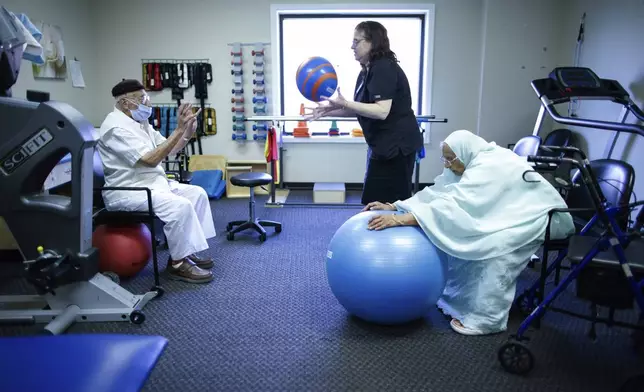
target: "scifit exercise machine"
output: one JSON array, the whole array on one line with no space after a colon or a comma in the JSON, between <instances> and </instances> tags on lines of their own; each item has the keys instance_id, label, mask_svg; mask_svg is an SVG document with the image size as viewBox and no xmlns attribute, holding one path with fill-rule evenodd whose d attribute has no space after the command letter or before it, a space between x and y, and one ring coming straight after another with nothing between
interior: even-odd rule
<instances>
[{"instance_id":1,"label":"scifit exercise machine","mask_svg":"<svg viewBox=\"0 0 644 392\"><path fill-rule=\"evenodd\" d=\"M498 359L505 370L515 374L526 374L534 368L534 357L525 343L527 329L542 318L548 309L598 323L644 330L641 325L616 321L614 317L614 309L631 309L637 304L641 321L644 316L644 264L641 259L644 243L641 230L622 230L616 219L626 209L631 209L644 205L644 201L618 206L609 204L603 194L597 178L592 170L591 164L580 149L573 147L541 146L543 151L580 155L581 159L565 157L529 156L528 161L538 164L571 165L579 170L592 202L595 214L579 233L569 238L568 248L560 252L556 260L548 266L546 257L542 263L541 276L527 291L515 300L515 304L529 313L516 332L498 351ZM561 116L555 106L572 100L597 99L621 103L627 111L622 120L631 112L638 118L644 118L644 114L630 99L627 93L617 81L601 79L590 69L577 67L554 68L548 78L533 80L532 85L542 104L537 123L539 128L546 111L556 123L629 133L644 137L644 126L619 122L610 122ZM589 316L552 306L556 298L576 279L578 297L609 308L610 314L608 319L599 318L596 314ZM542 301L545 290L545 279L554 272L566 257L571 260L571 271ZM546 235L548 239L550 218L554 212L574 212L587 209L564 209L550 210ZM589 237L590 230L600 225L603 229L600 237ZM641 227L644 222L638 222L637 227ZM640 221L644 216L637 216Z\"/></svg>"},{"instance_id":2,"label":"scifit exercise machine","mask_svg":"<svg viewBox=\"0 0 644 392\"><path fill-rule=\"evenodd\" d=\"M36 289L37 295L0 296L0 305L10 304L13 309L19 304L32 305L14 310L0 310L0 322L25 322L46 323L45 332L52 334L62 333L74 322L130 321L139 324L146 320L141 310L149 301L162 293L160 288L138 296L126 290L106 276L98 272L98 250L92 247L93 183L93 158L96 141L91 123L77 110L65 103L50 101L47 93L26 92L28 100L11 98L11 88L17 80L25 39L6 9L0 8L0 190L0 211L16 241L24 260L24 271L26 278ZM71 196L45 194L42 190L44 181L61 159L71 153L72 170L71 181Z\"/></svg>"},{"instance_id":3,"label":"scifit exercise machine","mask_svg":"<svg viewBox=\"0 0 644 392\"><path fill-rule=\"evenodd\" d=\"M283 146L283 141L282 137L285 133L285 122L296 122L307 121L305 117L299 116L254 116L242 119L245 122L272 122L278 131L277 141L278 147L280 181L278 185L281 189L285 188L283 183L284 173L283 160L285 148ZM316 203L301 203L277 202L275 198L275 186L271 186L269 200L264 205L274 207L282 207L286 206L299 207L365 207L361 204L343 203L334 204ZM449 119L443 118L438 119L435 115L428 115L424 116L416 116L421 133L426 132L422 128L421 124L434 123L447 123ZM414 192L418 192L419 186L419 180L420 164L417 159L414 172ZM317 121L337 121L341 122L348 121L357 121L356 118L348 117L325 117ZM271 176L276 179L276 174L271 164Z\"/></svg>"}]
</instances>

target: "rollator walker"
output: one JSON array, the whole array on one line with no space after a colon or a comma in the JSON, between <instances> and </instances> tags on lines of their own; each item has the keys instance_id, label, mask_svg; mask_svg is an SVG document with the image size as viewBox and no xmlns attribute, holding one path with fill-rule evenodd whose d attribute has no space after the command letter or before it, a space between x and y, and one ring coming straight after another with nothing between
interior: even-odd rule
<instances>
[{"instance_id":1,"label":"rollator walker","mask_svg":"<svg viewBox=\"0 0 644 392\"><path fill-rule=\"evenodd\" d=\"M539 279L515 300L514 306L529 314L515 332L498 350L498 359L505 370L514 374L526 375L534 368L535 358L526 344L528 328L533 324L537 327L548 309L591 321L590 338L596 338L594 324L599 323L644 331L644 240L640 229L644 223L644 212L639 214L634 225L628 225L628 216L632 209L644 205L644 201L621 205L615 205L608 202L600 186L600 181L593 169L593 165L581 150L574 147L540 146L541 155L532 155L527 158L535 167L531 176L544 175L564 196L574 187L585 187L593 208L565 208L550 210ZM546 111L556 123L617 132L607 147L611 155L620 132L644 136L644 126L625 123L629 113L644 122L644 113L634 104L629 95L617 81L601 79L590 69L577 67L554 68L548 78L534 80L531 85L542 103L533 134L538 136ZM561 116L555 106L573 101L587 99L612 101L623 106L620 122L611 122ZM558 249L557 259L548 265L548 244L550 240L550 220L556 212L585 213L593 216L575 234L565 240L568 246ZM557 297L568 288L572 281L576 281L576 296L591 303L590 316L551 306ZM639 323L618 322L614 318L615 310L631 310L639 308ZM556 271L555 287L545 295L546 279ZM559 271L566 268L561 264L565 261L569 261L569 271L559 283ZM608 307L609 313L608 318L599 318L598 306ZM578 183L570 180L571 170ZM525 172L523 180L530 181L530 176Z\"/></svg>"}]
</instances>

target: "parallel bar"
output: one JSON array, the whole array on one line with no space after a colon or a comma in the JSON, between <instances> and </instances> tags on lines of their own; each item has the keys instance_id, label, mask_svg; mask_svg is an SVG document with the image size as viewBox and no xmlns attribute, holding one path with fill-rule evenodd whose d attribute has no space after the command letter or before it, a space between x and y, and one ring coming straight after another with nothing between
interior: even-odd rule
<instances>
[{"instance_id":1,"label":"parallel bar","mask_svg":"<svg viewBox=\"0 0 644 392\"><path fill-rule=\"evenodd\" d=\"M244 121L254 122L265 121L307 121L311 121L311 120L301 116L255 116L244 118ZM435 122L447 123L449 121L446 119L437 119L433 116L417 116L417 121L422 123ZM353 117L325 117L314 121L357 121L357 118Z\"/></svg>"}]
</instances>

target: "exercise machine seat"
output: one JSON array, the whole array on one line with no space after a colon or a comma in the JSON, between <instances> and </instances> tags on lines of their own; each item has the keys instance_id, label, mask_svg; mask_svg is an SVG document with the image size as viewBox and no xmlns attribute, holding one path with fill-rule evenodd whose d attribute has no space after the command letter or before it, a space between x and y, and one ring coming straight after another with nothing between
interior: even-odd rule
<instances>
[{"instance_id":1,"label":"exercise machine seat","mask_svg":"<svg viewBox=\"0 0 644 392\"><path fill-rule=\"evenodd\" d=\"M140 391L146 382L168 343L166 338L159 336L118 335L98 334L69 334L56 336L39 336L0 338L0 390L5 392L48 391L83 392L121 392Z\"/></svg>"},{"instance_id":2,"label":"exercise machine seat","mask_svg":"<svg viewBox=\"0 0 644 392\"><path fill-rule=\"evenodd\" d=\"M538 155L540 144L541 146L541 138L538 136L531 135L522 138L517 141L512 150L517 155L526 157L532 155Z\"/></svg>"},{"instance_id":3,"label":"exercise machine seat","mask_svg":"<svg viewBox=\"0 0 644 392\"><path fill-rule=\"evenodd\" d=\"M272 178L269 174L261 172L249 172L236 175L231 177L230 181L232 185L244 187L251 187L262 186L270 184L272 180Z\"/></svg>"},{"instance_id":4,"label":"exercise machine seat","mask_svg":"<svg viewBox=\"0 0 644 392\"><path fill-rule=\"evenodd\" d=\"M566 147L571 145L573 137L572 133L569 129L561 128L553 131L546 136L543 142L543 146L553 146ZM553 151L551 152L547 151L543 151L538 155L545 156L549 156L554 157L564 155L559 152Z\"/></svg>"},{"instance_id":5,"label":"exercise machine seat","mask_svg":"<svg viewBox=\"0 0 644 392\"><path fill-rule=\"evenodd\" d=\"M255 231L259 234L259 238L261 242L266 241L267 235L265 227L274 227L276 234L282 231L282 225L280 222L265 220L261 220L256 217L255 208L255 202L254 187L268 185L273 181L272 176L266 173L260 172L248 172L236 175L230 178L230 183L235 186L245 187L249 187L249 216L247 220L232 221L227 224L227 240L233 241L236 233L251 229Z\"/></svg>"}]
</instances>

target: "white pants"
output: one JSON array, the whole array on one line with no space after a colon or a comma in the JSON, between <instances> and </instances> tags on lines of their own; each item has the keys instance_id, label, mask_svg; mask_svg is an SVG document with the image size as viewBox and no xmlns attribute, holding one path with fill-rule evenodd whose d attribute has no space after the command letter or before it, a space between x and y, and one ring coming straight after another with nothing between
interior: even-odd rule
<instances>
[{"instance_id":1,"label":"white pants","mask_svg":"<svg viewBox=\"0 0 644 392\"><path fill-rule=\"evenodd\" d=\"M174 181L169 181L170 191L164 191L152 190L152 203L155 215L164 223L164 232L167 238L170 255L173 260L179 260L196 253L208 249L207 239L213 238L216 234L208 197L203 188ZM108 210L131 211L148 211L147 196L144 192L123 191L127 193L127 197L118 200L106 206Z\"/></svg>"}]
</instances>

